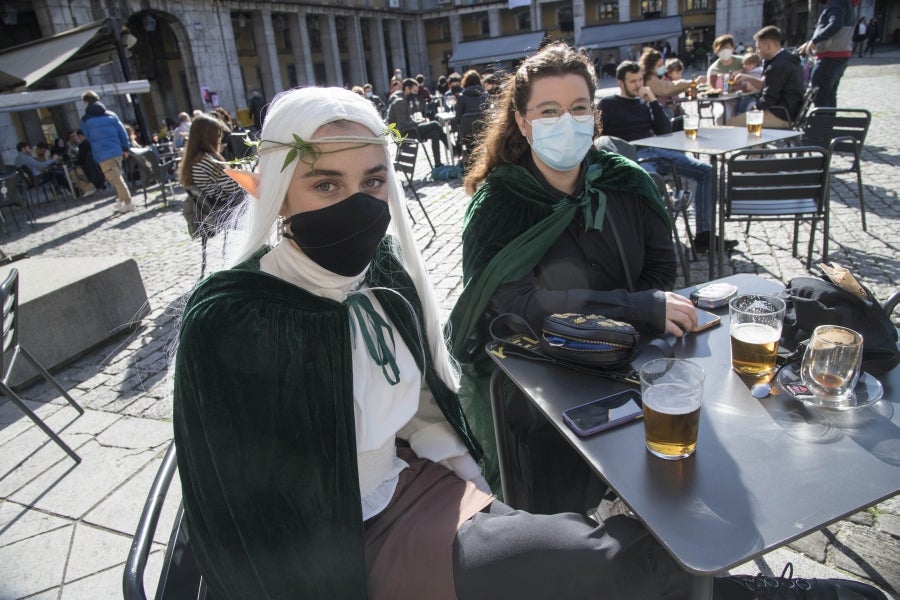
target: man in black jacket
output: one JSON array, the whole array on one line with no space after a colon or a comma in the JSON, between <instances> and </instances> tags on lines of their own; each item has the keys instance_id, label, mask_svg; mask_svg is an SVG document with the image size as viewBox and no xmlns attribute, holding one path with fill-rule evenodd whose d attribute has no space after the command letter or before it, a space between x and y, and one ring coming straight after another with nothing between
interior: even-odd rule
<instances>
[{"instance_id":1,"label":"man in black jacket","mask_svg":"<svg viewBox=\"0 0 900 600\"><path fill-rule=\"evenodd\" d=\"M421 141L431 140L432 152L434 156L435 167L443 166L440 153L440 143L447 144L443 129L439 123L427 120L424 116L425 110L418 98L418 84L415 79L409 78L402 82L402 96L396 97L391 103L388 109L387 122L394 123L402 134L410 136Z\"/></svg>"},{"instance_id":2,"label":"man in black jacket","mask_svg":"<svg viewBox=\"0 0 900 600\"><path fill-rule=\"evenodd\" d=\"M655 95L644 83L640 66L632 61L624 61L617 67L616 76L620 91L619 95L603 97L600 102L602 134L617 137L629 142L653 135L660 135L672 132L672 126ZM696 234L694 240L695 250L702 252L707 251L711 242L711 213L713 173L711 165L678 151L654 148L642 148L637 151L638 158L662 158L671 160L680 175L696 181L695 204L695 220ZM651 172L658 171L665 174L667 166L657 163L642 163L643 167ZM726 240L725 247L730 250L737 246L737 241Z\"/></svg>"},{"instance_id":3,"label":"man in black jacket","mask_svg":"<svg viewBox=\"0 0 900 600\"><path fill-rule=\"evenodd\" d=\"M742 73L735 77L735 81L746 81L755 90L761 90L761 95L756 107L764 110L763 126L769 128L789 129L791 122L796 119L803 101L804 87L799 56L788 53L782 46L782 33L776 26L766 26L754 35L757 43L759 54L763 61L763 73L761 79ZM746 124L746 113L734 117L728 121L728 125L742 126ZM773 107L783 107L773 111Z\"/></svg>"}]
</instances>

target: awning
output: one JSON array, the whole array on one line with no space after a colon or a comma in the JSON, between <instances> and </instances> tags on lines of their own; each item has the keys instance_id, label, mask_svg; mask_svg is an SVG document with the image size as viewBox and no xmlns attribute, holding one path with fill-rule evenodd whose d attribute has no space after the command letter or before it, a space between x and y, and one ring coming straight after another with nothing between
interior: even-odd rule
<instances>
[{"instance_id":1,"label":"awning","mask_svg":"<svg viewBox=\"0 0 900 600\"><path fill-rule=\"evenodd\" d=\"M674 17L656 18L583 28L577 43L577 47L594 48L612 48L682 36L682 16L672 16Z\"/></svg>"},{"instance_id":2,"label":"awning","mask_svg":"<svg viewBox=\"0 0 900 600\"><path fill-rule=\"evenodd\" d=\"M545 36L544 30L522 34L459 43L454 50L451 58L448 62L451 67L486 64L496 62L519 59L535 53Z\"/></svg>"},{"instance_id":3,"label":"awning","mask_svg":"<svg viewBox=\"0 0 900 600\"><path fill-rule=\"evenodd\" d=\"M115 40L110 29L111 20L102 20L51 36L9 48L0 52L0 90L10 90L23 86L29 87L47 77L57 77L81 71L110 62L116 58Z\"/></svg>"},{"instance_id":4,"label":"awning","mask_svg":"<svg viewBox=\"0 0 900 600\"><path fill-rule=\"evenodd\" d=\"M134 80L129 82L119 83L109 83L94 86L0 94L0 113L29 110L71 103L80 103L82 94L87 91L92 90L102 96L107 95L114 95L146 93L150 91L150 84L148 80Z\"/></svg>"}]
</instances>

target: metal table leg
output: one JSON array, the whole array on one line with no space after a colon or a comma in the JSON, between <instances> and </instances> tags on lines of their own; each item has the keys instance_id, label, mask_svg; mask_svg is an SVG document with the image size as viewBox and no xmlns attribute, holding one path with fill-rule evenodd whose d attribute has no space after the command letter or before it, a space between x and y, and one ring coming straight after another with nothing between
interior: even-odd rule
<instances>
[{"instance_id":1,"label":"metal table leg","mask_svg":"<svg viewBox=\"0 0 900 600\"><path fill-rule=\"evenodd\" d=\"M702 576L696 575L691 577L689 597L689 600L713 600L713 585L714 577L710 575L704 575Z\"/></svg>"}]
</instances>

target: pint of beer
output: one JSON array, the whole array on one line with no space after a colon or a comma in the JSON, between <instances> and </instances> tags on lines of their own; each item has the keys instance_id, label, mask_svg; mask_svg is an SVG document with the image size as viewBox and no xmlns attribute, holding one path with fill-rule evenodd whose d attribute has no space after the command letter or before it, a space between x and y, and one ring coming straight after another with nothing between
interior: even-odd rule
<instances>
[{"instance_id":1,"label":"pint of beer","mask_svg":"<svg viewBox=\"0 0 900 600\"><path fill-rule=\"evenodd\" d=\"M683 123L685 136L691 139L696 139L698 134L699 124L699 115L685 115Z\"/></svg>"},{"instance_id":2,"label":"pint of beer","mask_svg":"<svg viewBox=\"0 0 900 600\"><path fill-rule=\"evenodd\" d=\"M646 363L641 369L640 374L646 444L648 451L655 456L669 460L685 458L693 454L696 448L699 428L700 411L705 373L696 363L681 359L658 359Z\"/></svg>"},{"instance_id":3,"label":"pint of beer","mask_svg":"<svg viewBox=\"0 0 900 600\"><path fill-rule=\"evenodd\" d=\"M774 296L758 295L742 295L734 298L729 302L732 361L733 370L742 375L765 376L774 373L775 363L785 309L784 301Z\"/></svg>"},{"instance_id":4,"label":"pint of beer","mask_svg":"<svg viewBox=\"0 0 900 600\"><path fill-rule=\"evenodd\" d=\"M746 119L748 134L761 138L762 132L764 114L762 110L751 110L746 112Z\"/></svg>"}]
</instances>

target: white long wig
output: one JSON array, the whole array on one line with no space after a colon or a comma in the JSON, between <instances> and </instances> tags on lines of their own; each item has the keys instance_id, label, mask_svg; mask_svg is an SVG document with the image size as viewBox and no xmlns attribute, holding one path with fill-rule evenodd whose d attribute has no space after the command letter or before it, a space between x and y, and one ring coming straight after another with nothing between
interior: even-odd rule
<instances>
[{"instance_id":1,"label":"white long wig","mask_svg":"<svg viewBox=\"0 0 900 600\"><path fill-rule=\"evenodd\" d=\"M268 108L260 137L262 141L257 173L260 177L257 198L244 202L244 210L235 215L235 228L239 231L233 246L229 243L227 262L232 265L242 262L266 244L288 243L275 238L276 223L298 161L281 170L290 147L269 143L264 140L293 144L293 134L312 143L316 131L324 125L337 121L348 121L361 124L370 130L373 136L379 135L387 128L370 100L343 88L307 87L284 92L276 96ZM391 224L388 231L396 242L393 251L414 282L424 313L427 340L422 340L430 348L435 368L443 381L453 390L458 389L458 374L443 337L438 308L422 257L417 248L405 207L405 193L393 167L394 143L384 145Z\"/></svg>"}]
</instances>

